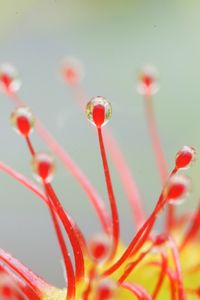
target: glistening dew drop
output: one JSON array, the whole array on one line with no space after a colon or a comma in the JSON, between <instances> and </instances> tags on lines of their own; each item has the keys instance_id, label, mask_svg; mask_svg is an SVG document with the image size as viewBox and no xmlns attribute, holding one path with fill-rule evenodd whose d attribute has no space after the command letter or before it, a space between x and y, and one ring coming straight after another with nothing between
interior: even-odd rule
<instances>
[{"instance_id":1,"label":"glistening dew drop","mask_svg":"<svg viewBox=\"0 0 200 300\"><path fill-rule=\"evenodd\" d=\"M65 82L71 90L81 109L85 109L86 119L93 125L96 132L99 151L101 158L107 196L104 200L67 151L61 147L57 141L38 118L27 104L21 100L18 92L21 85L16 69L10 65L4 63L0 69L0 89L9 100L13 103L14 107L10 120L14 129L25 142L30 155L31 167L36 183L0 160L0 167L1 171L11 177L41 200L47 207L54 229L64 264L66 279L66 287L60 289L49 284L4 250L0 248L0 299L15 300L29 299L34 300L126 300L132 299L147 300L157 299L162 300L191 300L200 298L200 204L193 213L187 211L181 215L177 215L177 205L184 204L184 200L190 197L191 181L184 172L195 162L196 152L192 146L183 146L174 156L174 166L169 173L160 139L153 107L153 96L157 93L159 88L157 72L153 66L147 65L139 72L137 87L144 100L146 117L152 146L162 185L159 197L149 216L145 215L140 194L129 166L117 142L109 130L107 122L111 120L112 112L111 101L104 96L96 96L88 100L87 106L83 105L83 100L88 98L82 84L83 74L83 66L77 59L67 56L61 68L61 73ZM87 241L82 230L64 207L54 187L56 179L56 170L54 157L59 159L68 172L73 176L87 196L101 225L101 231L96 233ZM126 221L126 215L120 220L118 203L107 157L107 151L117 173L128 200L134 223L129 226L135 226L135 233L127 246L123 242L123 236L120 231L120 223ZM40 153L32 140L32 135L38 135L46 145L45 149ZM161 214L164 220L164 227L155 232L154 225ZM69 254L67 237L73 251L73 258Z\"/></svg>"}]
</instances>

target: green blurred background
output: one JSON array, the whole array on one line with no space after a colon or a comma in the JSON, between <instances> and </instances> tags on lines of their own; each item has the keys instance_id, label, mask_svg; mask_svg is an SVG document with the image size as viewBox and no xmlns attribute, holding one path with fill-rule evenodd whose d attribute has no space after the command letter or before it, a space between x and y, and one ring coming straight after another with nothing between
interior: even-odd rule
<instances>
[{"instance_id":1,"label":"green blurred background","mask_svg":"<svg viewBox=\"0 0 200 300\"><path fill-rule=\"evenodd\" d=\"M104 196L106 195L96 136L75 102L69 88L63 82L59 75L59 65L64 55L73 55L81 60L85 66L86 75L83 82L89 98L96 95L104 95L113 102L113 117L109 127L119 142L134 174L144 200L147 213L149 213L160 191L160 182L149 140L144 113L143 101L136 91L136 76L138 68L145 63L153 63L159 70L161 88L154 101L161 138L169 168L173 167L173 162L176 151L185 144L193 145L198 151L200 146L199 128L200 92L200 2L192 0L171 0L167 1L151 0L126 1L52 0L33 1L29 0L0 0L0 62L11 62L19 68L23 83L20 93L59 141L69 152ZM31 194L1 172L0 177L0 235L1 247L10 252L49 281L62 286L64 282L60 254L47 209ZM69 173L58 163L54 185L65 206L71 213L88 237L100 228L95 215L84 194ZM1 160L31 177L30 160L24 141L10 129L9 118L12 107L8 99L1 93L0 98L0 131L1 145L0 150ZM112 169L114 183L119 205L124 240L128 241L134 231L128 205L116 175ZM195 205L200 194L199 179L199 164L198 159L189 173L193 180L193 189L190 199L181 209L191 210ZM46 150L45 146L35 134L32 139L39 149Z\"/></svg>"}]
</instances>

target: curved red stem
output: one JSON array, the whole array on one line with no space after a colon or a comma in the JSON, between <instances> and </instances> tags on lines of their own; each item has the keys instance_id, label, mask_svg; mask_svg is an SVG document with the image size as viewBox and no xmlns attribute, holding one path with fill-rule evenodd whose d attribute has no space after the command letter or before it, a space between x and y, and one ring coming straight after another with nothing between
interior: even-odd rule
<instances>
[{"instance_id":1,"label":"curved red stem","mask_svg":"<svg viewBox=\"0 0 200 300\"><path fill-rule=\"evenodd\" d=\"M60 232L62 234L60 227L56 228L57 225L59 225L58 223L56 224L57 219L56 214L54 211L55 210L59 216L67 233L72 246L75 259L76 271L76 280L77 282L83 279L84 277L84 263L83 252L80 245L78 238L73 226L72 225L70 220L64 210L59 200L52 187L49 183L45 183L45 180L43 183L48 201L49 205L48 205L51 213L52 219L55 225L56 231L59 235ZM30 152L33 157L36 153L32 144L30 138L26 139ZM61 244L62 253L66 247L64 239L64 245ZM57 236L60 243L62 242L62 237ZM67 251L68 252L66 248L65 255ZM53 215L52 212L52 208L53 210ZM51 203L52 200L52 205ZM68 269L67 265L66 266Z\"/></svg>"},{"instance_id":2,"label":"curved red stem","mask_svg":"<svg viewBox=\"0 0 200 300\"><path fill-rule=\"evenodd\" d=\"M108 196L111 210L112 218L112 230L113 242L113 246L111 256L112 259L116 253L118 245L119 239L119 229L120 231L119 222L119 218L117 206L112 184L109 168L107 160L105 148L102 133L102 131L101 127L97 127L98 136L103 166Z\"/></svg>"},{"instance_id":3,"label":"curved red stem","mask_svg":"<svg viewBox=\"0 0 200 300\"><path fill-rule=\"evenodd\" d=\"M123 283L130 274L135 268L145 257L152 249L152 245L147 251L141 253L138 258L134 261L129 263L129 264L125 271L121 276L118 281L120 285Z\"/></svg>"},{"instance_id":4,"label":"curved red stem","mask_svg":"<svg viewBox=\"0 0 200 300\"><path fill-rule=\"evenodd\" d=\"M186 296L184 290L182 274L181 266L180 262L179 253L175 242L173 238L171 237L169 237L170 244L172 253L173 260L176 272L177 281L178 285L178 296L179 300L186 300Z\"/></svg>"},{"instance_id":5,"label":"curved red stem","mask_svg":"<svg viewBox=\"0 0 200 300\"><path fill-rule=\"evenodd\" d=\"M174 206L169 204L168 206L166 218L166 232L169 233L170 231L176 223L175 211ZM174 176L177 172L178 170L175 166L174 168L169 176L169 177Z\"/></svg>"},{"instance_id":6,"label":"curved red stem","mask_svg":"<svg viewBox=\"0 0 200 300\"><path fill-rule=\"evenodd\" d=\"M6 165L5 163L1 162L0 163L0 170L4 171L7 174L15 179L31 191L38 197L47 205L49 205L49 202L48 202L45 194L30 180L25 177L25 176ZM85 253L88 251L85 239L82 232L81 231L77 224L71 218L67 213L65 210L65 213L70 221L73 227L77 237L81 246L82 251ZM63 225L64 225L64 219L60 219ZM57 209L55 206L56 213L58 214ZM60 218L59 214L58 217Z\"/></svg>"},{"instance_id":7,"label":"curved red stem","mask_svg":"<svg viewBox=\"0 0 200 300\"><path fill-rule=\"evenodd\" d=\"M120 258L103 273L104 277L111 274L117 270L126 260L129 256L134 254L140 249L147 239L156 220L158 214L165 204L167 200L164 196L164 189L163 189L158 200L156 205L153 211L147 220L138 231L125 251Z\"/></svg>"},{"instance_id":8,"label":"curved red stem","mask_svg":"<svg viewBox=\"0 0 200 300\"><path fill-rule=\"evenodd\" d=\"M148 125L150 135L153 149L154 151L156 160L162 183L163 187L168 177L168 169L166 163L166 162L161 144L156 122L155 118L154 109L153 111L152 96L150 95L146 95L145 98L145 104L146 114Z\"/></svg>"},{"instance_id":9,"label":"curved red stem","mask_svg":"<svg viewBox=\"0 0 200 300\"><path fill-rule=\"evenodd\" d=\"M84 261L83 252L81 248L80 244L73 226L65 211L60 202L51 185L47 183L44 185L49 196L50 197L54 207L56 209L57 213L62 221L64 227L67 233L73 249L75 259L76 271L76 280L79 281L83 279L84 277Z\"/></svg>"},{"instance_id":10,"label":"curved red stem","mask_svg":"<svg viewBox=\"0 0 200 300\"><path fill-rule=\"evenodd\" d=\"M29 136L27 136L25 137L28 148L32 156L36 155L35 154L35 151L30 140Z\"/></svg>"},{"instance_id":11,"label":"curved red stem","mask_svg":"<svg viewBox=\"0 0 200 300\"><path fill-rule=\"evenodd\" d=\"M151 139L152 145L155 155L156 160L161 178L162 186L164 186L168 177L168 170L163 150L161 144L159 133L158 133L156 121L153 107L152 98L152 94L147 91L146 95L145 96L145 106L148 125ZM168 232L173 226L175 222L175 210L174 206L170 205L168 207L166 218L166 228Z\"/></svg>"},{"instance_id":12,"label":"curved red stem","mask_svg":"<svg viewBox=\"0 0 200 300\"><path fill-rule=\"evenodd\" d=\"M41 297L43 293L46 293L44 292L52 287L50 286L38 276L22 264L16 259L12 257L9 253L6 252L2 249L0 249L0 260L4 262L7 265L15 272L31 287L38 297Z\"/></svg>"},{"instance_id":13,"label":"curved red stem","mask_svg":"<svg viewBox=\"0 0 200 300\"><path fill-rule=\"evenodd\" d=\"M154 299L156 299L161 288L164 281L164 280L166 273L168 265L168 261L165 253L163 251L161 254L162 260L161 265L161 269L160 274L158 280L158 281L152 295L153 300Z\"/></svg>"},{"instance_id":14,"label":"curved red stem","mask_svg":"<svg viewBox=\"0 0 200 300\"><path fill-rule=\"evenodd\" d=\"M51 199L49 195L48 190L46 186L46 184L44 181L44 187L47 197L49 204L49 208L51 216L54 226L59 243L60 247L63 257L64 260L67 277L68 283L66 300L73 300L75 299L76 289L75 277L73 267L71 260L70 255L66 246L66 244L61 231L54 208L53 204L51 203Z\"/></svg>"},{"instance_id":15,"label":"curved red stem","mask_svg":"<svg viewBox=\"0 0 200 300\"><path fill-rule=\"evenodd\" d=\"M15 299L24 300L24 295L29 298L27 299L34 300L41 300L41 299L27 283L20 278L15 275L11 270L2 263L2 266L0 263L0 275L2 274L8 276L11 281L12 288L16 290L15 296L18 297ZM1 289L1 285L0 287Z\"/></svg>"},{"instance_id":16,"label":"curved red stem","mask_svg":"<svg viewBox=\"0 0 200 300\"><path fill-rule=\"evenodd\" d=\"M148 294L146 290L145 290L140 286L135 284L127 283L123 283L121 286L126 289L130 291L132 293L138 298L136 299L143 300L152 300L152 297Z\"/></svg>"},{"instance_id":17,"label":"curved red stem","mask_svg":"<svg viewBox=\"0 0 200 300\"><path fill-rule=\"evenodd\" d=\"M167 268L166 273L166 274L168 277L170 282L171 294L171 300L176 300L176 279L174 274L171 269ZM156 266L160 268L162 268L162 263L158 262L154 261L156 262L151 262L147 264L149 265Z\"/></svg>"},{"instance_id":18,"label":"curved red stem","mask_svg":"<svg viewBox=\"0 0 200 300\"><path fill-rule=\"evenodd\" d=\"M103 275L106 276L107 276L113 273L118 269L120 268L122 264L126 261L132 253L132 250L133 252L135 246L143 234L146 229L151 227L151 229L154 223L154 219L152 214L147 221L145 223L140 229L134 237L133 239L125 251L119 259L110 267L105 271L104 271Z\"/></svg>"},{"instance_id":19,"label":"curved red stem","mask_svg":"<svg viewBox=\"0 0 200 300\"><path fill-rule=\"evenodd\" d=\"M70 156L59 144L56 140L44 126L40 120L36 117L36 129L41 138L42 138L53 152L57 155L64 165L69 171L77 180L80 185L86 193L88 197L95 209L103 228L106 233L110 233L110 219L106 211L105 207L101 198L96 191L84 174L80 169L75 163ZM21 100L17 94L13 93L8 95L13 102L17 106L22 106L26 104Z\"/></svg>"},{"instance_id":20,"label":"curved red stem","mask_svg":"<svg viewBox=\"0 0 200 300\"><path fill-rule=\"evenodd\" d=\"M91 291L92 287L92 283L96 273L96 268L94 267L93 266L89 273L88 280L88 284L86 289L83 293L82 298L82 300L87 300L89 299L89 295Z\"/></svg>"},{"instance_id":21,"label":"curved red stem","mask_svg":"<svg viewBox=\"0 0 200 300\"><path fill-rule=\"evenodd\" d=\"M72 246L75 259L76 271L76 281L78 282L84 278L84 263L83 252L80 245L76 232L62 206L52 187L49 183L45 183L45 180L43 183L48 201L49 205L48 205L56 231L57 234L62 234L58 222L56 223L57 219L56 214L54 211L55 210L59 216L67 233ZM63 253L68 253L67 249L65 250L66 247L64 239L63 240L64 244L62 244L62 236L58 236L58 239ZM30 138L26 140L32 156L36 153L32 144ZM71 267L66 264L66 268L70 268ZM52 205L51 203L52 200ZM53 213L52 211L53 208Z\"/></svg>"},{"instance_id":22,"label":"curved red stem","mask_svg":"<svg viewBox=\"0 0 200 300\"><path fill-rule=\"evenodd\" d=\"M112 161L117 171L123 187L129 201L130 205L132 211L133 219L136 229L137 229L145 222L145 217L144 208L142 207L142 203L136 183L131 171L117 142L108 128L104 128L104 134L105 144L107 145L108 149ZM84 89L80 83L70 84L72 90L75 98L83 110L85 108L85 104L83 100L88 98Z\"/></svg>"}]
</instances>

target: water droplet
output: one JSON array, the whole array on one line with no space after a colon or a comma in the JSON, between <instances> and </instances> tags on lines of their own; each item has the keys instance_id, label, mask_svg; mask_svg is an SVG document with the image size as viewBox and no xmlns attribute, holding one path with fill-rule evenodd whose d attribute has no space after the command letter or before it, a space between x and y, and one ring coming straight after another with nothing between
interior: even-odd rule
<instances>
[{"instance_id":1,"label":"water droplet","mask_svg":"<svg viewBox=\"0 0 200 300\"><path fill-rule=\"evenodd\" d=\"M89 245L89 251L91 256L94 261L98 261L100 263L104 263L109 256L111 249L112 244L110 239L107 235L101 234L97 235L96 235L90 240Z\"/></svg>"},{"instance_id":2,"label":"water droplet","mask_svg":"<svg viewBox=\"0 0 200 300\"><path fill-rule=\"evenodd\" d=\"M118 286L117 286L116 282L115 282L111 279L106 278L104 279L99 280L96 286L95 292L96 298L94 299L99 300L114 300L116 295L116 291Z\"/></svg>"},{"instance_id":3,"label":"water droplet","mask_svg":"<svg viewBox=\"0 0 200 300\"><path fill-rule=\"evenodd\" d=\"M167 240L168 239L166 235L164 234L158 234L160 235L156 235L154 239L154 245L158 247L163 246L164 242L165 244Z\"/></svg>"},{"instance_id":4,"label":"water droplet","mask_svg":"<svg viewBox=\"0 0 200 300\"><path fill-rule=\"evenodd\" d=\"M61 71L63 77L67 82L68 83L73 85L78 83L83 79L84 75L84 71L83 66L79 60L74 57L70 57L70 56L65 58L62 64Z\"/></svg>"},{"instance_id":5,"label":"water droplet","mask_svg":"<svg viewBox=\"0 0 200 300\"><path fill-rule=\"evenodd\" d=\"M189 178L187 176L181 175L178 174L178 175L171 176L165 188L165 191L164 191L166 199L167 199L168 203L175 205L178 205L182 203L185 199L188 193L191 186L191 182Z\"/></svg>"},{"instance_id":6,"label":"water droplet","mask_svg":"<svg viewBox=\"0 0 200 300\"><path fill-rule=\"evenodd\" d=\"M18 73L14 67L12 65L8 64L4 64L0 66L0 90L3 92L8 93L8 94L17 92L20 89L21 85L21 81L19 77Z\"/></svg>"},{"instance_id":7,"label":"water droplet","mask_svg":"<svg viewBox=\"0 0 200 300\"><path fill-rule=\"evenodd\" d=\"M10 118L11 124L17 133L18 133L24 136L28 136L33 130L35 125L35 117L29 107L19 107L11 114Z\"/></svg>"},{"instance_id":8,"label":"water droplet","mask_svg":"<svg viewBox=\"0 0 200 300\"><path fill-rule=\"evenodd\" d=\"M42 182L49 183L53 180L55 169L54 159L49 155L45 153L38 153L33 157L32 164L32 168L34 176L38 182L44 183Z\"/></svg>"},{"instance_id":9,"label":"water droplet","mask_svg":"<svg viewBox=\"0 0 200 300\"><path fill-rule=\"evenodd\" d=\"M150 96L155 94L158 92L159 88L157 75L157 71L155 67L151 65L145 65L139 73L138 80L138 84L137 89L139 93L145 96Z\"/></svg>"},{"instance_id":10,"label":"water droplet","mask_svg":"<svg viewBox=\"0 0 200 300\"><path fill-rule=\"evenodd\" d=\"M89 121L94 125L98 127L104 126L111 118L112 114L112 107L110 102L105 98L101 96L97 96L97 97L92 98L88 103L86 107L86 114Z\"/></svg>"},{"instance_id":11,"label":"water droplet","mask_svg":"<svg viewBox=\"0 0 200 300\"><path fill-rule=\"evenodd\" d=\"M160 253L162 251L166 250L166 249L168 245L168 239L167 235L163 234L158 234L160 235L156 235L153 239L153 243L154 245L151 251L153 253Z\"/></svg>"},{"instance_id":12,"label":"water droplet","mask_svg":"<svg viewBox=\"0 0 200 300\"><path fill-rule=\"evenodd\" d=\"M186 169L190 167L192 162L194 161L196 152L194 148L189 146L183 146L178 152L176 156L176 168L179 169Z\"/></svg>"}]
</instances>

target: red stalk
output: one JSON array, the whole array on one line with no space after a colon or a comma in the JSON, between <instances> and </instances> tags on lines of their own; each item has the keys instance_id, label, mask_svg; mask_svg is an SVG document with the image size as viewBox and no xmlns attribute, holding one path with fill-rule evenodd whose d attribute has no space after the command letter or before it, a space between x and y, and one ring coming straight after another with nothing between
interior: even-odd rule
<instances>
[{"instance_id":1,"label":"red stalk","mask_svg":"<svg viewBox=\"0 0 200 300\"><path fill-rule=\"evenodd\" d=\"M57 236L61 250L65 264L66 272L68 280L68 286L66 299L69 300L74 299L75 297L76 288L74 272L72 263L70 257L69 253L66 246L65 241L62 234L57 218L56 213L54 210L54 206L52 205L50 197L49 197L45 182L44 181L44 186L46 193L47 198L46 200L43 196L42 198L48 205L52 219ZM35 155L35 151L30 140L28 136L27 135L26 140L27 144L31 154L33 156Z\"/></svg>"},{"instance_id":2,"label":"red stalk","mask_svg":"<svg viewBox=\"0 0 200 300\"><path fill-rule=\"evenodd\" d=\"M15 170L4 163L0 161L0 170L1 170L8 175L16 180L21 184L27 188L31 191L44 202L47 204L47 200L45 194L40 190L38 188L31 180L27 178L23 175Z\"/></svg>"},{"instance_id":3,"label":"red stalk","mask_svg":"<svg viewBox=\"0 0 200 300\"><path fill-rule=\"evenodd\" d=\"M168 277L170 282L171 294L171 300L176 300L176 279L174 273L170 270L172 269L167 268L166 273L166 274ZM158 262L151 262L147 264L150 265L156 266L162 268L162 263Z\"/></svg>"},{"instance_id":4,"label":"red stalk","mask_svg":"<svg viewBox=\"0 0 200 300\"><path fill-rule=\"evenodd\" d=\"M126 289L128 290L138 298L136 299L143 300L152 300L152 298L141 286L134 284L127 283L123 283L121 286Z\"/></svg>"},{"instance_id":5,"label":"red stalk","mask_svg":"<svg viewBox=\"0 0 200 300\"><path fill-rule=\"evenodd\" d=\"M134 223L137 229L143 224L145 220L145 216L144 211L137 186L137 185L128 165L120 148L117 142L108 128L104 128L104 134L105 142L108 147L108 151L110 152L110 156L117 171L121 181L123 187L129 201L133 216ZM82 87L80 83L75 83L77 84L70 85L73 91L74 97L80 105L82 109L85 108L83 99L87 99L86 94Z\"/></svg>"},{"instance_id":6,"label":"red stalk","mask_svg":"<svg viewBox=\"0 0 200 300\"><path fill-rule=\"evenodd\" d=\"M135 247L131 254L132 255L136 254L138 252L145 242L151 231L152 227L153 227L156 216L160 210L164 205L166 201L166 199L164 199L164 197L163 190L160 196L156 206L153 213L152 212L152 217L154 220L152 219L152 222L149 218L149 227L145 229L143 235L137 245L135 245ZM174 168L171 173L169 177L169 178L174 175L176 174L177 170L178 169Z\"/></svg>"},{"instance_id":7,"label":"red stalk","mask_svg":"<svg viewBox=\"0 0 200 300\"><path fill-rule=\"evenodd\" d=\"M121 276L118 281L119 284L121 285L126 279L135 268L145 257L152 249L152 245L147 251L143 252L139 255L138 259L137 259L129 264L125 271Z\"/></svg>"},{"instance_id":8,"label":"red stalk","mask_svg":"<svg viewBox=\"0 0 200 300\"><path fill-rule=\"evenodd\" d=\"M38 276L33 273L33 272L23 265L16 259L2 249L0 249L0 260L4 262L7 265L23 279L33 290L39 298L43 295L42 294L46 292L47 290L53 288L49 285Z\"/></svg>"},{"instance_id":9,"label":"red stalk","mask_svg":"<svg viewBox=\"0 0 200 300\"><path fill-rule=\"evenodd\" d=\"M94 266L90 271L89 273L88 280L88 284L86 290L84 291L82 296L82 300L88 300L89 298L90 293L92 288L92 282L95 276L96 271Z\"/></svg>"},{"instance_id":10,"label":"red stalk","mask_svg":"<svg viewBox=\"0 0 200 300\"><path fill-rule=\"evenodd\" d=\"M30 180L25 177L25 176L11 168L2 162L0 162L0 169L7 174L15 179L31 191L38 197L47 205L49 205L49 204L45 195L41 190L39 190L37 186ZM73 227L77 237L81 245L82 251L88 252L87 251L87 247L85 239L82 232L81 231L77 224L73 221L69 215L68 214L68 219L69 219ZM55 208L57 215L58 213L56 207ZM63 225L63 220L60 219ZM67 214L66 212L65 210L65 214ZM60 218L59 214L58 217Z\"/></svg>"},{"instance_id":11,"label":"red stalk","mask_svg":"<svg viewBox=\"0 0 200 300\"><path fill-rule=\"evenodd\" d=\"M29 136L26 136L25 139L29 150L31 155L34 156L35 155L35 151L30 140Z\"/></svg>"},{"instance_id":12,"label":"red stalk","mask_svg":"<svg viewBox=\"0 0 200 300\"><path fill-rule=\"evenodd\" d=\"M56 231L58 234L62 234L58 223L54 223L58 220L54 211L54 210L58 212L57 213L62 221L64 227L67 233L72 246L75 259L76 271L76 281L78 282L84 278L84 262L83 253L78 239L75 231L69 219L62 206L51 185L44 180L43 183L47 197L49 205L47 206L49 207ZM28 143L29 148L32 155L33 157L36 153L30 139L26 139ZM65 242L63 239L64 244L63 246L62 244L62 240L60 236L58 235L58 238L62 251L66 249L64 248ZM67 248L64 254L68 253ZM66 265L66 268L69 268L69 266ZM66 260L65 256L63 260ZM52 212L52 208L53 210L53 215Z\"/></svg>"},{"instance_id":13,"label":"red stalk","mask_svg":"<svg viewBox=\"0 0 200 300\"><path fill-rule=\"evenodd\" d=\"M186 300L186 298L183 283L182 273L180 261L179 257L179 253L175 242L173 238L171 237L169 237L170 244L172 253L173 260L176 272L176 277L178 285L178 296L179 300Z\"/></svg>"},{"instance_id":14,"label":"red stalk","mask_svg":"<svg viewBox=\"0 0 200 300\"><path fill-rule=\"evenodd\" d=\"M155 299L156 299L158 295L164 281L164 280L168 266L168 261L165 253L163 251L161 254L162 260L161 265L161 269L157 284L156 285L156 286L153 292L152 298Z\"/></svg>"},{"instance_id":15,"label":"red stalk","mask_svg":"<svg viewBox=\"0 0 200 300\"><path fill-rule=\"evenodd\" d=\"M121 286L126 289L130 291L133 295L137 297L137 299L142 300L144 300L144 298L140 290L132 284L128 283L123 283Z\"/></svg>"},{"instance_id":16,"label":"red stalk","mask_svg":"<svg viewBox=\"0 0 200 300\"><path fill-rule=\"evenodd\" d=\"M121 151L118 144L117 143L111 134L111 133L107 128L104 135L105 139L105 143L106 143L108 147L108 151L110 152L110 156L117 171L128 200L132 211L133 219L136 229L137 229L144 223L145 219L145 215L144 211L137 186L129 168Z\"/></svg>"},{"instance_id":17,"label":"red stalk","mask_svg":"<svg viewBox=\"0 0 200 300\"><path fill-rule=\"evenodd\" d=\"M173 227L176 222L175 217L175 213L174 206L172 205L168 205L167 215L166 218L167 218L166 221L166 232L168 233ZM171 173L169 177L170 177L176 174L178 170L175 166Z\"/></svg>"},{"instance_id":18,"label":"red stalk","mask_svg":"<svg viewBox=\"0 0 200 300\"><path fill-rule=\"evenodd\" d=\"M146 94L148 95L145 95L145 106L147 119L149 131L151 139L152 145L155 155L156 160L160 175L162 183L162 185L163 187L168 177L168 170L165 159L160 140L159 134L158 134L156 122L153 108L152 101L152 97L150 94Z\"/></svg>"},{"instance_id":19,"label":"red stalk","mask_svg":"<svg viewBox=\"0 0 200 300\"><path fill-rule=\"evenodd\" d=\"M153 216L152 219L149 224L147 228L144 231L143 236L142 234L140 240L138 240L138 241L131 253L131 256L134 256L141 248L144 244L148 238L154 225L156 219L156 215L153 219Z\"/></svg>"},{"instance_id":20,"label":"red stalk","mask_svg":"<svg viewBox=\"0 0 200 300\"><path fill-rule=\"evenodd\" d=\"M51 135L38 118L36 120L36 129L41 138L45 141L51 150L57 155L64 165L77 180L80 185L86 193L88 195L89 199L94 207L101 223L103 228L106 233L110 233L110 220L107 213L101 198L83 173L79 168L73 161L69 155L58 143L55 138ZM17 94L13 93L10 93L9 96L16 106L22 106L26 104L19 98Z\"/></svg>"},{"instance_id":21,"label":"red stalk","mask_svg":"<svg viewBox=\"0 0 200 300\"><path fill-rule=\"evenodd\" d=\"M120 258L103 273L104 277L111 274L117 270L126 260L131 255L135 254L142 246L145 242L148 237L155 222L157 215L161 209L162 209L165 204L167 199L164 198L164 189L161 194L153 211L147 220L143 225L138 231L125 251Z\"/></svg>"},{"instance_id":22,"label":"red stalk","mask_svg":"<svg viewBox=\"0 0 200 300\"><path fill-rule=\"evenodd\" d=\"M47 192L52 201L53 205L62 221L64 227L67 233L73 249L75 259L76 271L76 280L79 281L83 278L84 278L84 263L83 252L81 248L80 244L77 238L76 232L75 232L71 222L64 210L58 198L50 184L46 183L45 186Z\"/></svg>"},{"instance_id":23,"label":"red stalk","mask_svg":"<svg viewBox=\"0 0 200 300\"><path fill-rule=\"evenodd\" d=\"M162 184L164 186L168 177L168 170L161 143L158 131L152 102L152 94L147 91L146 95L145 96L145 106L148 125L151 139L152 145L154 152L160 175ZM171 229L175 221L175 210L173 206L169 205L168 208L166 220L166 226L167 230Z\"/></svg>"},{"instance_id":24,"label":"red stalk","mask_svg":"<svg viewBox=\"0 0 200 300\"><path fill-rule=\"evenodd\" d=\"M75 299L76 289L75 277L72 263L70 257L70 255L66 246L65 240L64 239L58 222L57 217L54 210L53 203L51 203L51 199L49 196L49 195L46 184L45 182L43 183L49 204L49 208L51 216L54 226L58 240L62 254L65 263L65 267L68 281L67 293L66 300L73 300Z\"/></svg>"},{"instance_id":25,"label":"red stalk","mask_svg":"<svg viewBox=\"0 0 200 300\"><path fill-rule=\"evenodd\" d=\"M101 126L100 126L98 127L97 128L98 136L100 149L102 160L105 178L107 189L108 196L110 204L111 211L112 217L112 228L113 246L111 256L112 259L116 253L118 245L119 239L119 220L118 211L117 207L114 193L108 164L106 154L104 143L103 139Z\"/></svg>"},{"instance_id":26,"label":"red stalk","mask_svg":"<svg viewBox=\"0 0 200 300\"><path fill-rule=\"evenodd\" d=\"M153 212L149 219L149 227L144 230L143 235L137 245L135 245L135 247L131 254L133 255L138 252L145 242L150 233L156 219L156 217L159 212L166 203L167 201L168 200L164 198L164 188L162 192L160 195L159 199ZM177 168L175 167L170 174L169 177L174 176L177 172ZM152 221L150 220L152 217ZM172 227L172 224L171 225Z\"/></svg>"},{"instance_id":27,"label":"red stalk","mask_svg":"<svg viewBox=\"0 0 200 300\"><path fill-rule=\"evenodd\" d=\"M146 228L145 227L142 235L141 233L141 237L137 244L131 253L132 256L136 254L141 248L144 244L150 234L151 231L155 222L157 215L162 208L165 204L166 199L164 199L164 197L163 192L160 196L159 200L153 212L147 221L148 221Z\"/></svg>"},{"instance_id":28,"label":"red stalk","mask_svg":"<svg viewBox=\"0 0 200 300\"><path fill-rule=\"evenodd\" d=\"M151 215L147 221L145 223L139 230L125 251L120 258L103 273L104 276L107 276L111 274L121 267L121 266L129 257L132 253L136 244L139 240L148 226L152 228L152 227L154 223L154 219L152 215ZM146 240L146 237L145 238Z\"/></svg>"},{"instance_id":29,"label":"red stalk","mask_svg":"<svg viewBox=\"0 0 200 300\"><path fill-rule=\"evenodd\" d=\"M108 151L110 152L110 156L115 167L118 172L120 179L128 200L132 211L133 218L134 224L137 230L144 222L145 220L145 215L144 211L137 186L129 168L121 151L119 146L111 134L111 133L107 128L104 135L105 141L105 142L108 147Z\"/></svg>"},{"instance_id":30,"label":"red stalk","mask_svg":"<svg viewBox=\"0 0 200 300\"><path fill-rule=\"evenodd\" d=\"M2 272L4 273L12 280L11 284L15 285L10 287L16 289L16 295L18 300L19 297L19 300L24 300L24 296L21 295L22 294L29 298L27 299L41 300L40 296L39 298L38 296L29 285L20 278L19 278L12 272L6 267L0 264L1 274ZM19 294L20 293L20 296Z\"/></svg>"}]
</instances>

